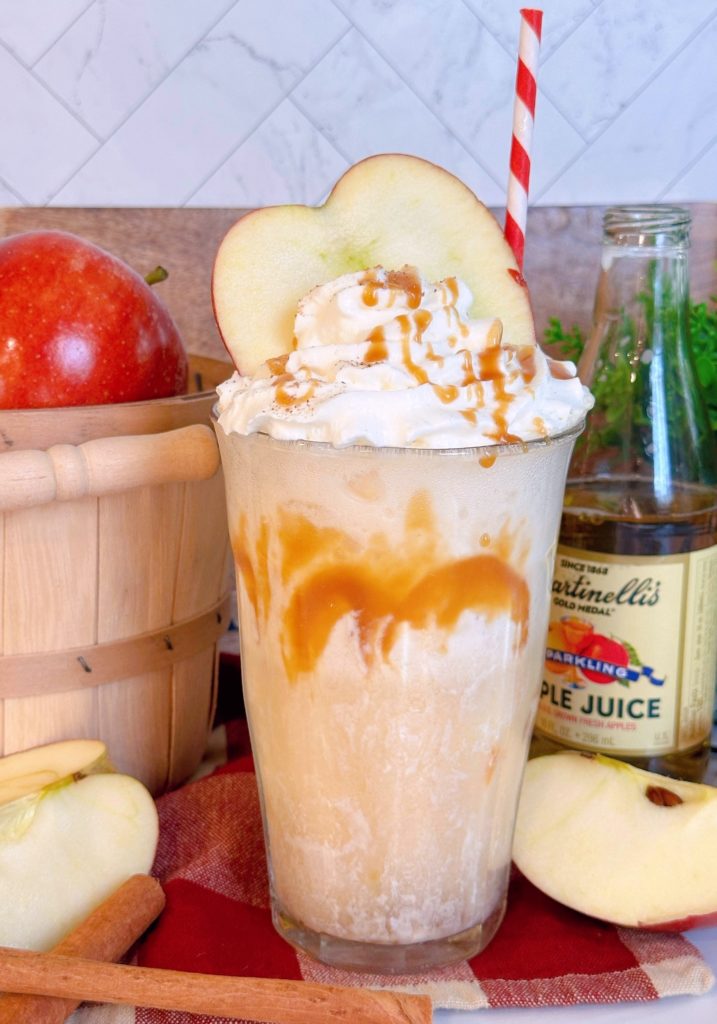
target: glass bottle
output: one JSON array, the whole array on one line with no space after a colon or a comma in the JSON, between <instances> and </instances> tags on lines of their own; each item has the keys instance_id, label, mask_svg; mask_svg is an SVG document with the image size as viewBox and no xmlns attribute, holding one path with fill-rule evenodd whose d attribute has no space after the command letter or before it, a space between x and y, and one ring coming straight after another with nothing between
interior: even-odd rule
<instances>
[{"instance_id":1,"label":"glass bottle","mask_svg":"<svg viewBox=\"0 0 717 1024\"><path fill-rule=\"evenodd\" d=\"M699 781L707 767L717 662L717 454L706 408L699 387L688 338L690 213L684 208L654 205L612 207L605 213L601 269L595 301L594 325L579 365L580 378L594 392L595 404L570 464L556 563L543 683L531 755L566 747L601 752L668 775Z\"/></svg>"}]
</instances>

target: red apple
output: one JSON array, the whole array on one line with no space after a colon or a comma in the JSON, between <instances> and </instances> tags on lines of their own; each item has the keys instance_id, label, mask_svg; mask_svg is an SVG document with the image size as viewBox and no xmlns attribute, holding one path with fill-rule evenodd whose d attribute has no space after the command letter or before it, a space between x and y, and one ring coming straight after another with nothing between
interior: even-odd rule
<instances>
[{"instance_id":1,"label":"red apple","mask_svg":"<svg viewBox=\"0 0 717 1024\"><path fill-rule=\"evenodd\" d=\"M517 818L513 850L514 863L533 884L559 902L593 917L621 925L667 931L717 924L717 789L711 786L668 778L601 755L564 752L534 759L527 764Z\"/></svg>"},{"instance_id":2,"label":"red apple","mask_svg":"<svg viewBox=\"0 0 717 1024\"><path fill-rule=\"evenodd\" d=\"M135 401L181 394L187 387L187 355L169 312L142 277L123 262L93 244L74 235L56 231L39 231L10 236L0 241L0 408L50 407Z\"/></svg>"}]
</instances>

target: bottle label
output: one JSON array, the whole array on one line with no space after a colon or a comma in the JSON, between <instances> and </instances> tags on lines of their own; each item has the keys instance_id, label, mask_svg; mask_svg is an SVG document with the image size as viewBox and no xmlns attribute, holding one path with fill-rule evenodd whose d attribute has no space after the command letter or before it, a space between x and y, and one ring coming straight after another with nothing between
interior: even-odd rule
<instances>
[{"instance_id":1,"label":"bottle label","mask_svg":"<svg viewBox=\"0 0 717 1024\"><path fill-rule=\"evenodd\" d=\"M635 756L677 752L698 744L710 733L717 667L717 546L675 556L619 556L558 547L553 585L551 615L536 729L566 745L620 755Z\"/></svg>"}]
</instances>

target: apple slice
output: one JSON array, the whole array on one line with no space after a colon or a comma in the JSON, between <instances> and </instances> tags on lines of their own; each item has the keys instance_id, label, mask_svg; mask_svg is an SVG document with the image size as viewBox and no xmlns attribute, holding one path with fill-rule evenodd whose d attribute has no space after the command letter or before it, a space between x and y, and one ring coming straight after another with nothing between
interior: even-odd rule
<instances>
[{"instance_id":1,"label":"apple slice","mask_svg":"<svg viewBox=\"0 0 717 1024\"><path fill-rule=\"evenodd\" d=\"M247 214L232 227L221 243L214 265L212 288L215 316L226 347L241 374L252 374L264 360L292 350L294 319L299 301L313 288L347 273L379 266L396 271L407 265L416 266L424 278L435 282L454 275L462 278L473 292L472 318L498 317L502 320L505 342L520 346L535 345L535 332L527 290L511 250L495 218L467 187L443 168L413 156L385 154L368 158L349 169L336 185L325 204L318 208L295 205L263 208Z\"/></svg>"},{"instance_id":2,"label":"apple slice","mask_svg":"<svg viewBox=\"0 0 717 1024\"><path fill-rule=\"evenodd\" d=\"M105 744L98 740L73 740L58 742L8 755L0 759L0 807L42 790L52 784L76 775L86 775L103 768L107 769L107 753Z\"/></svg>"},{"instance_id":3,"label":"apple slice","mask_svg":"<svg viewBox=\"0 0 717 1024\"><path fill-rule=\"evenodd\" d=\"M622 925L670 931L717 923L717 789L706 785L674 780L601 755L563 752L534 759L527 764L518 812L513 852L516 866L536 887L561 903L596 918Z\"/></svg>"},{"instance_id":4,"label":"apple slice","mask_svg":"<svg viewBox=\"0 0 717 1024\"><path fill-rule=\"evenodd\" d=\"M153 799L141 783L127 776L109 772L104 743L84 740L53 744L14 754L0 760L0 944L45 951L50 948L131 875L150 871L158 839L158 819Z\"/></svg>"}]
</instances>

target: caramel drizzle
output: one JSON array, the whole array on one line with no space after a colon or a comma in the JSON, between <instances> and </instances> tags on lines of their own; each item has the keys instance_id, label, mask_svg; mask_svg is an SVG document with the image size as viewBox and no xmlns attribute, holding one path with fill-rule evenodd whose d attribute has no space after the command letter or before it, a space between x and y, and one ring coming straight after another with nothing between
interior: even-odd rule
<instances>
[{"instance_id":1,"label":"caramel drizzle","mask_svg":"<svg viewBox=\"0 0 717 1024\"><path fill-rule=\"evenodd\" d=\"M296 681L300 675L312 672L328 643L333 628L344 615L352 616L364 662L369 667L378 656L388 660L404 623L417 630L435 627L447 631L453 630L462 612L470 609L490 621L505 613L517 627L517 645L522 648L527 640L530 594L524 578L511 566L499 544L492 553L484 551L461 558L447 558L439 552L440 540L429 495L421 490L414 495L406 512L403 544L396 546L383 534L375 534L366 546L358 544L350 535L334 527L317 527L301 514L282 512L278 528L270 531L268 520L262 518L255 543L248 543L246 517L242 517L232 539L238 576L257 621L267 623L271 596L270 566L290 592L280 617L280 638L284 663L289 680ZM481 535L480 546L486 548L486 536Z\"/></svg>"},{"instance_id":2,"label":"caramel drizzle","mask_svg":"<svg viewBox=\"0 0 717 1024\"><path fill-rule=\"evenodd\" d=\"M428 383L428 375L426 370L415 363L412 358L411 353L411 319L407 314L403 314L395 319L401 328L401 340L403 364L407 370L419 384L423 384Z\"/></svg>"},{"instance_id":3,"label":"caramel drizzle","mask_svg":"<svg viewBox=\"0 0 717 1024\"><path fill-rule=\"evenodd\" d=\"M445 279L444 283L451 297L451 304L453 305L457 302L459 295L458 283L456 277L453 276Z\"/></svg>"},{"instance_id":4,"label":"caramel drizzle","mask_svg":"<svg viewBox=\"0 0 717 1024\"><path fill-rule=\"evenodd\" d=\"M307 382L306 389L301 393L297 393L287 390L288 383L295 383L296 379L291 374L287 374L279 378L276 383L276 389L275 400L278 405L286 407L294 407L303 403L309 402L316 390L317 385L315 381L311 381Z\"/></svg>"},{"instance_id":5,"label":"caramel drizzle","mask_svg":"<svg viewBox=\"0 0 717 1024\"><path fill-rule=\"evenodd\" d=\"M268 368L272 376L280 376L285 374L287 362L290 354L288 353L278 356L269 358L266 362ZM294 342L296 342L296 338L294 338Z\"/></svg>"},{"instance_id":6,"label":"caramel drizzle","mask_svg":"<svg viewBox=\"0 0 717 1024\"><path fill-rule=\"evenodd\" d=\"M368 270L359 283L363 285L362 298L364 305L371 307L376 306L378 302L378 295L383 286L382 282L379 281L375 273Z\"/></svg>"},{"instance_id":7,"label":"caramel drizzle","mask_svg":"<svg viewBox=\"0 0 717 1024\"><path fill-rule=\"evenodd\" d=\"M480 614L489 621L506 612L520 631L518 643L522 648L527 640L527 627L529 607L529 592L524 579L502 560L492 554L478 554L470 557L449 562L426 574L413 588L393 612L388 612L389 621L382 638L382 651L385 658L392 651L400 625L406 623L415 629L425 629L434 623L440 628L449 631L453 629L463 611L470 609Z\"/></svg>"},{"instance_id":8,"label":"caramel drizzle","mask_svg":"<svg viewBox=\"0 0 717 1024\"><path fill-rule=\"evenodd\" d=\"M459 312L453 305L450 304L443 306L449 323L453 321L463 339L467 338L470 333L470 329L467 324L463 321ZM455 341L454 344L450 347L454 347ZM455 334L453 337L455 339Z\"/></svg>"},{"instance_id":9,"label":"caramel drizzle","mask_svg":"<svg viewBox=\"0 0 717 1024\"><path fill-rule=\"evenodd\" d=\"M433 347L430 343L426 343L426 359L429 361L435 362L439 364L439 366L443 366L445 361L445 357L439 354L436 354Z\"/></svg>"},{"instance_id":10,"label":"caramel drizzle","mask_svg":"<svg viewBox=\"0 0 717 1024\"><path fill-rule=\"evenodd\" d=\"M418 310L411 316L416 327L418 340L421 340L426 330L432 321L433 316L428 310Z\"/></svg>"},{"instance_id":11,"label":"caramel drizzle","mask_svg":"<svg viewBox=\"0 0 717 1024\"><path fill-rule=\"evenodd\" d=\"M463 365L463 375L462 386L467 387L472 384L479 383L479 378L476 374L473 360L473 356L471 352L464 349L461 354Z\"/></svg>"},{"instance_id":12,"label":"caramel drizzle","mask_svg":"<svg viewBox=\"0 0 717 1024\"><path fill-rule=\"evenodd\" d=\"M380 279L375 271L367 271L361 279L359 283L363 285L362 298L364 305L372 307L377 305L379 293L383 290L400 291L405 293L409 309L418 309L422 296L422 290L420 278L413 268L405 267L401 271L387 271L385 282Z\"/></svg>"},{"instance_id":13,"label":"caramel drizzle","mask_svg":"<svg viewBox=\"0 0 717 1024\"><path fill-rule=\"evenodd\" d=\"M440 293L442 306L450 308L454 307L459 297L459 289L456 277L452 276L440 282Z\"/></svg>"},{"instance_id":14,"label":"caramel drizzle","mask_svg":"<svg viewBox=\"0 0 717 1024\"><path fill-rule=\"evenodd\" d=\"M508 410L515 397L506 390L506 381L500 365L501 349L498 344L485 349L479 353L479 359L481 370L480 375L483 380L493 381L496 400L496 407L493 413L493 421L496 429L490 436L497 441L506 443L520 441L520 438L508 431Z\"/></svg>"},{"instance_id":15,"label":"caramel drizzle","mask_svg":"<svg viewBox=\"0 0 717 1024\"><path fill-rule=\"evenodd\" d=\"M388 358L388 348L385 339L384 328L379 326L372 331L368 338L368 345L364 357L364 361L368 364L382 361Z\"/></svg>"},{"instance_id":16,"label":"caramel drizzle","mask_svg":"<svg viewBox=\"0 0 717 1024\"><path fill-rule=\"evenodd\" d=\"M254 548L254 560L249 555L250 547L248 541L246 516L242 516L231 536L231 545L238 577L243 580L246 597L254 612L257 622L267 620L269 612L271 594L269 580L268 558L269 544L269 529L267 521L262 519Z\"/></svg>"},{"instance_id":17,"label":"caramel drizzle","mask_svg":"<svg viewBox=\"0 0 717 1024\"><path fill-rule=\"evenodd\" d=\"M407 297L407 303L410 309L417 309L420 305L422 297L422 290L420 278L417 272L412 268L406 267L398 271L389 271L387 274L387 285L393 289L404 291Z\"/></svg>"},{"instance_id":18,"label":"caramel drizzle","mask_svg":"<svg viewBox=\"0 0 717 1024\"><path fill-rule=\"evenodd\" d=\"M284 662L290 680L313 670L325 649L334 626L346 614L354 614L360 649L368 666L372 662L377 641L384 659L388 658L395 644L400 626L406 624L419 631L434 624L446 631L452 630L463 612L470 609L490 620L506 612L519 629L519 647L525 646L530 594L524 579L496 555L478 554L470 557L451 561L431 569L407 590L400 586L407 581L400 574L392 581L378 565L346 564L326 567L301 582L293 592L283 617Z\"/></svg>"},{"instance_id":19,"label":"caramel drizzle","mask_svg":"<svg viewBox=\"0 0 717 1024\"><path fill-rule=\"evenodd\" d=\"M480 366L480 380L503 380L503 374L501 366L501 349L498 345L493 345L484 349L478 353L478 357Z\"/></svg>"},{"instance_id":20,"label":"caramel drizzle","mask_svg":"<svg viewBox=\"0 0 717 1024\"><path fill-rule=\"evenodd\" d=\"M455 401L458 397L460 393L460 389L455 385L447 385L443 386L434 384L433 389L443 404L449 404Z\"/></svg>"}]
</instances>

